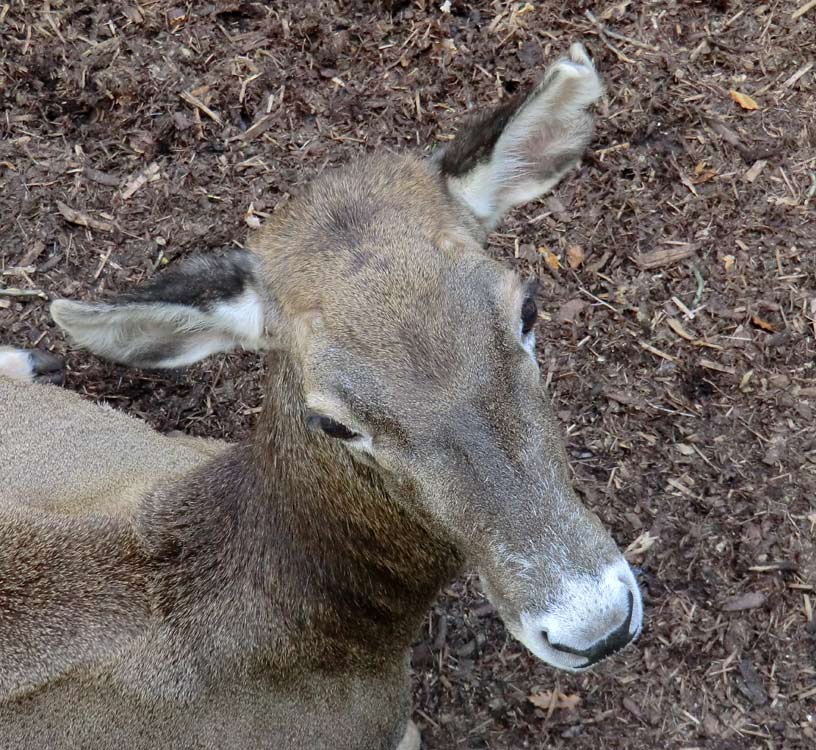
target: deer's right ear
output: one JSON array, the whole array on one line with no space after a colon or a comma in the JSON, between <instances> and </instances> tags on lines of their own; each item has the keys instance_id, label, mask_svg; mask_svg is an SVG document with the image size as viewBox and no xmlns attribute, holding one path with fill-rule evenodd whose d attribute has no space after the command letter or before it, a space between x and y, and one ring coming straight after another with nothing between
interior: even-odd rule
<instances>
[{"instance_id":1,"label":"deer's right ear","mask_svg":"<svg viewBox=\"0 0 816 750\"><path fill-rule=\"evenodd\" d=\"M211 354L240 347L252 350L266 349L271 343L265 332L269 320L275 317L258 283L256 259L249 252L234 251L222 256L195 257L165 271L144 288L110 303L93 303L59 300L53 302L50 309L53 319L79 345L107 359L132 366L150 368L171 368L187 366Z\"/></svg>"},{"instance_id":2,"label":"deer's right ear","mask_svg":"<svg viewBox=\"0 0 816 750\"><path fill-rule=\"evenodd\" d=\"M587 109L603 94L603 86L582 44L572 44L568 57L558 61L548 70L539 85L525 98L515 98L494 110L478 116L435 158L452 194L472 212L488 230L492 229L511 208L538 197L552 189L565 174L577 164L593 133L593 118Z\"/></svg>"}]
</instances>

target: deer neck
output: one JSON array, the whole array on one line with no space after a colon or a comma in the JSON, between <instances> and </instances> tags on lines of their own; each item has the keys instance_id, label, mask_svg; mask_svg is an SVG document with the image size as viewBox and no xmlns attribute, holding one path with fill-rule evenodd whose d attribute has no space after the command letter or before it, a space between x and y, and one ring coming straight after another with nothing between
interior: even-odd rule
<instances>
[{"instance_id":1,"label":"deer neck","mask_svg":"<svg viewBox=\"0 0 816 750\"><path fill-rule=\"evenodd\" d=\"M288 354L272 353L264 406L252 440L218 457L181 482L160 489L147 499L141 517L141 533L159 566L156 591L160 610L168 620L188 622L187 632L204 639L203 629L220 630L220 641L241 644L235 658L245 661L249 653L280 674L296 663L300 670L310 663L327 669L363 665L376 668L402 654L414 639L425 612L443 584L457 573L462 561L444 533L412 507L410 489L397 493L374 471L354 461L345 449L307 426L300 371Z\"/></svg>"},{"instance_id":2,"label":"deer neck","mask_svg":"<svg viewBox=\"0 0 816 750\"><path fill-rule=\"evenodd\" d=\"M418 510L410 489L389 481L374 470L354 460L340 442L330 439L308 426L300 369L291 356L278 351L270 356L266 399L253 444L254 460L263 488L261 495L272 506L278 530L285 530L285 541L278 536L276 544L285 544L289 574L297 579L322 613L313 623L322 640L337 635L351 648L354 641L366 649L379 642L394 647L394 637L409 645L430 603L444 583L458 571L462 561L445 534Z\"/></svg>"}]
</instances>

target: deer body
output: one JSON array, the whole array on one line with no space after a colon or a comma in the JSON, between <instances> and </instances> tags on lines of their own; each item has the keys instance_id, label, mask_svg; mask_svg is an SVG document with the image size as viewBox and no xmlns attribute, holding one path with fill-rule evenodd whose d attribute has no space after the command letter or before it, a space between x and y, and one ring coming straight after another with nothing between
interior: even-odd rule
<instances>
[{"instance_id":1,"label":"deer body","mask_svg":"<svg viewBox=\"0 0 816 750\"><path fill-rule=\"evenodd\" d=\"M32 387L0 377L0 400L2 419L0 434L0 476L3 480L0 495L0 512L6 507L25 506L55 513L78 515L101 512L106 515L129 516L144 492L160 478L167 479L184 474L210 456L219 453L227 445L219 441L184 437L179 439L159 435L146 424L107 407L89 410L87 402L72 394L54 388ZM84 427L83 439L78 441L78 431ZM65 460L55 463L54 456L62 456ZM34 401L40 404L39 408L31 408Z\"/></svg>"},{"instance_id":2,"label":"deer body","mask_svg":"<svg viewBox=\"0 0 816 750\"><path fill-rule=\"evenodd\" d=\"M5 508L0 516L0 567L27 584L15 591L0 583L0 613L18 613L21 595L31 608L30 616L0 617L4 669L0 677L0 747L29 748L141 748L180 747L394 748L405 731L409 709L406 654L424 613L440 585L455 573L460 562L449 545L428 540L428 529L405 517L364 469L349 462L338 447L317 438L292 409L296 377L286 357L273 370L269 401L262 419L264 440L225 448L214 458L156 433L130 417L91 405L65 390L0 379L0 401L13 412L18 401L39 403L37 414L52 414L47 430L61 427L54 414L68 418L73 436L59 465L97 470L101 485L122 467L99 467L102 442L111 430L124 454L134 451L145 462L133 485L147 488L125 509L75 507L72 496L46 511L8 502L10 494L24 495L25 487L4 487ZM0 467L20 458L53 458L15 446L14 456L0 445ZM342 550L342 542L353 524L365 547ZM28 445L45 426L33 422L8 435L29 435ZM375 523L387 528L402 544L386 546ZM341 498L353 491L361 511L354 516ZM269 466L269 450L282 459ZM48 479L59 485L60 477L50 470ZM169 473L156 482L156 468ZM55 549L71 552L54 560ZM317 523L319 535L304 526Z\"/></svg>"},{"instance_id":3,"label":"deer body","mask_svg":"<svg viewBox=\"0 0 816 750\"><path fill-rule=\"evenodd\" d=\"M0 471L0 748L270 748L352 750L419 750L419 737L410 720L408 653L425 611L441 586L468 561L479 569L484 587L512 633L541 658L562 669L583 670L627 644L639 632L643 609L634 576L610 538L571 490L558 431L539 383L532 329L536 315L531 289L481 251L486 234L509 208L549 190L576 161L592 133L587 107L601 94L600 84L584 49L574 46L529 97L484 118L433 163L415 157L373 156L322 178L258 234L251 251L198 259L166 271L144 289L109 303L54 302L51 315L77 343L111 359L137 366L178 367L235 345L270 350L264 406L252 438L239 446L165 438L134 420L52 387L7 379L51 379L33 353L0 350Z\"/></svg>"}]
</instances>

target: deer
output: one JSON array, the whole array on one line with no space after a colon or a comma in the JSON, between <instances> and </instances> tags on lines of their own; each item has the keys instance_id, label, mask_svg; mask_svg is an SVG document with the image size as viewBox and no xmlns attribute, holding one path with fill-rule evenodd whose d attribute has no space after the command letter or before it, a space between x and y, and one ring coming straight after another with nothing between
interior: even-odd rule
<instances>
[{"instance_id":1,"label":"deer","mask_svg":"<svg viewBox=\"0 0 816 750\"><path fill-rule=\"evenodd\" d=\"M161 435L140 420L60 388L61 364L50 354L6 346L0 354L0 747L20 749L272 748L292 750L419 750L421 738L410 708L410 650L434 597L467 566L478 571L484 591L508 629L533 655L556 668L580 673L622 649L642 631L643 603L634 573L598 517L583 505L571 484L561 433L541 381L535 348L536 293L531 284L485 251L488 234L511 209L542 196L578 165L593 133L592 105L602 96L603 85L584 47L577 43L548 69L535 88L477 116L434 154L374 153L320 175L238 249L172 264L143 285L106 303L55 299L51 317L75 344L109 360L141 368L179 368L237 347L265 353L267 371L262 409L249 439L236 443Z\"/></svg>"}]
</instances>

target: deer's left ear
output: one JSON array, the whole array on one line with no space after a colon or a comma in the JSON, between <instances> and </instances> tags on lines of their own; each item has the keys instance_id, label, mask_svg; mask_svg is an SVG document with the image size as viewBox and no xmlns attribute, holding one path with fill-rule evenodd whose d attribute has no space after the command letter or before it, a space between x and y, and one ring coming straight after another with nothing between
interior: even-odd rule
<instances>
[{"instance_id":1,"label":"deer's left ear","mask_svg":"<svg viewBox=\"0 0 816 750\"><path fill-rule=\"evenodd\" d=\"M165 271L145 287L109 303L78 302L69 300L55 300L49 309L55 322L68 333L75 343L107 359L131 366L153 368L173 368L187 366L212 354L240 347L252 350L266 349L271 343L265 332L269 319L275 317L263 295L257 277L257 261L249 252L234 251L225 255L195 257Z\"/></svg>"},{"instance_id":2,"label":"deer's left ear","mask_svg":"<svg viewBox=\"0 0 816 750\"><path fill-rule=\"evenodd\" d=\"M593 118L587 109L603 94L603 85L582 44L572 44L568 57L558 61L549 69L541 83L525 98L514 99L494 110L478 116L436 158L450 190L488 229L492 229L510 209L540 196L553 188L562 177L577 164L593 134Z\"/></svg>"}]
</instances>

